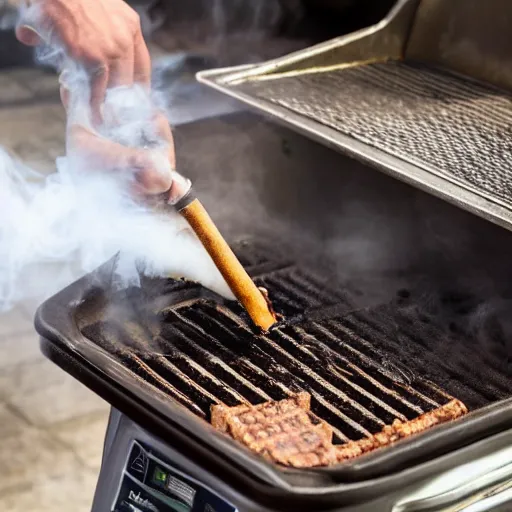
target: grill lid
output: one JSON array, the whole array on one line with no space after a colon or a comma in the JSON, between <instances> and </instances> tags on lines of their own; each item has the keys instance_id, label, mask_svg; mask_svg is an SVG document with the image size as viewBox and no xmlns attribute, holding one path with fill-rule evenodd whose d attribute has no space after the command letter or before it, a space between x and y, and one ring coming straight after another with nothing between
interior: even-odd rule
<instances>
[{"instance_id":1,"label":"grill lid","mask_svg":"<svg viewBox=\"0 0 512 512\"><path fill-rule=\"evenodd\" d=\"M382 23L368 29L259 65L207 71L198 74L199 81L238 99L284 123L324 143L372 164L387 173L512 230L512 168L511 163L512 95L490 83L510 87L512 81L505 72L501 74L493 70L510 67L510 63L499 60L503 53L502 13L504 8L502 0L492 0L482 13L483 3L476 1L442 3L431 0L402 0ZM474 22L481 14L485 26L475 27ZM486 82L462 76L461 71ZM491 47L497 54L486 55ZM443 46L446 39L452 47Z\"/></svg>"}]
</instances>

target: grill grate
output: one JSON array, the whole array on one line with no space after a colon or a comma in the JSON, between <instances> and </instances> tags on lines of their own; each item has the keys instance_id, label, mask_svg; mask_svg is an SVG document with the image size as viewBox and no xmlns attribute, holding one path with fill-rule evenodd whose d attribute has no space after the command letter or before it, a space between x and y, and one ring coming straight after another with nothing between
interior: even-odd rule
<instances>
[{"instance_id":1,"label":"grill grate","mask_svg":"<svg viewBox=\"0 0 512 512\"><path fill-rule=\"evenodd\" d=\"M406 384L398 384L391 379L388 372L379 370L378 365L372 365L368 357L358 357L354 352L343 354L339 342L327 327L317 324L323 334L328 334L335 343L329 344L320 340L313 332L296 326L278 328L267 336L254 337L251 331L244 327L240 319L225 313L220 313L215 305L203 302L168 312L162 335L169 343L181 350L179 357L198 360L197 345L202 345L204 352L199 357L204 367L215 363L221 367L227 364L232 365L231 378L238 374L236 381L224 379L225 385L238 390L244 398L240 400L229 401L218 398L229 406L245 400L254 404L270 399L278 400L302 390L310 392L313 398L313 411L333 425L340 440L355 439L379 430L395 418L410 419L449 400L449 396L442 394L425 382L423 386L428 394L423 393Z\"/></svg>"},{"instance_id":2,"label":"grill grate","mask_svg":"<svg viewBox=\"0 0 512 512\"><path fill-rule=\"evenodd\" d=\"M428 317L411 308L412 299L401 296L392 304L362 310L355 308L351 297L314 272L300 267L265 260L264 254L245 248L240 256L258 283L269 290L276 309L287 316L287 322L265 335L256 335L248 328L245 313L235 304L221 305L205 298L191 298L196 285L179 282L168 282L167 294L182 294L175 304L157 309L158 322L148 320L148 296L138 289L118 302L131 308L119 306L114 315L84 329L84 334L131 367L138 378L145 379L197 415L209 421L210 405L222 403L232 406L242 403L255 404L270 400L280 400L300 391L311 393L313 412L333 426L337 443L358 439L380 430L395 419L408 420L448 402L453 394L473 408L510 395L511 387L507 374L491 356L483 355L468 343L463 354L454 359L455 347L462 346L453 333L440 330Z\"/></svg>"}]
</instances>

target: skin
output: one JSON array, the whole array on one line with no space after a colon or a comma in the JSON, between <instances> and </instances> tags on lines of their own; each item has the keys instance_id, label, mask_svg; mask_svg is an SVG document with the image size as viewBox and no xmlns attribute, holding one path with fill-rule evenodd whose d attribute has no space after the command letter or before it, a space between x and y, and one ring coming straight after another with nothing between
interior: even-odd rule
<instances>
[{"instance_id":1,"label":"skin","mask_svg":"<svg viewBox=\"0 0 512 512\"><path fill-rule=\"evenodd\" d=\"M18 41L30 46L38 46L42 41L42 34L51 39L56 38L64 47L69 56L84 66L90 76L93 123L101 124L101 109L107 89L122 86L129 86L136 83L151 88L151 59L143 37L139 18L136 12L122 0L33 0L29 3L37 3L42 11L43 26L35 28L22 19L16 30ZM168 191L172 183L170 178L162 177L155 168L145 150L126 147L99 137L93 132L74 124L68 131L68 146L85 154L104 168L118 168L128 167L138 169L136 193L154 195ZM170 165L175 169L175 156L172 134L167 120L162 113L154 118L155 126L163 139L168 142ZM67 108L69 92L61 87L61 98Z\"/></svg>"}]
</instances>

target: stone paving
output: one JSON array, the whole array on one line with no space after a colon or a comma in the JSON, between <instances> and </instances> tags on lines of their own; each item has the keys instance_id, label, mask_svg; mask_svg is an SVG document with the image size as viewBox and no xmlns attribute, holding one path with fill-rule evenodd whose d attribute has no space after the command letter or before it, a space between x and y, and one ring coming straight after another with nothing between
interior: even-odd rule
<instances>
[{"instance_id":1,"label":"stone paving","mask_svg":"<svg viewBox=\"0 0 512 512\"><path fill-rule=\"evenodd\" d=\"M90 511L97 476L101 461L102 446L108 414L108 405L83 386L41 355L37 336L32 326L32 313L20 306L0 317L0 436L2 440L0 447L0 465L2 472L0 483L0 508L3 512L42 511Z\"/></svg>"},{"instance_id":2,"label":"stone paving","mask_svg":"<svg viewBox=\"0 0 512 512\"><path fill-rule=\"evenodd\" d=\"M27 302L0 317L0 456L2 475L0 482L0 508L3 512L90 511L96 481L101 461L102 448L109 408L106 403L42 356L32 322L34 305ZM18 70L0 73L0 144L15 153L29 165L41 171L53 171L55 158L64 152L65 115L59 102L56 75L33 69Z\"/></svg>"}]
</instances>

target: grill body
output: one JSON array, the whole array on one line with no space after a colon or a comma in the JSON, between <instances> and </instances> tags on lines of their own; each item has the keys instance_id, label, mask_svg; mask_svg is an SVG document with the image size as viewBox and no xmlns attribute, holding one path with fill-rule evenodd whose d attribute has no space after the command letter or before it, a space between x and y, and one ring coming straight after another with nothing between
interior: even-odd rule
<instances>
[{"instance_id":1,"label":"grill body","mask_svg":"<svg viewBox=\"0 0 512 512\"><path fill-rule=\"evenodd\" d=\"M387 510L439 474L503 448L509 441L511 411L507 332L494 331L494 316L479 324L484 333L472 332L470 320L487 298L487 285L506 312L510 266L508 233L401 184L290 131L264 123L256 116L240 114L177 128L176 137L181 159L204 201L251 275L269 290L277 309L288 318L286 324L267 337L255 338L247 328L243 311L193 284L164 280L148 280L142 290L112 290L115 260L62 291L41 307L35 320L45 354L112 404L115 410L107 441L97 500L113 499L109 477L121 471L116 463L133 441L150 443L162 456L242 510ZM298 388L311 391L315 412L335 425L338 444L377 430L396 415L410 418L454 396L465 401L474 413L462 419L347 464L321 470L295 471L268 464L207 426L209 405L219 399L229 404L282 397ZM466 289L465 278L474 279L477 267L486 286ZM226 205L225 190L236 191L240 204ZM165 326L157 336L153 331L155 318ZM361 262L364 254L381 255ZM437 212L426 221L424 212ZM205 175L205 161L213 171ZM199 140L204 153L196 151Z\"/></svg>"},{"instance_id":2,"label":"grill body","mask_svg":"<svg viewBox=\"0 0 512 512\"><path fill-rule=\"evenodd\" d=\"M346 512L367 512L396 510L397 503L404 502L404 507L397 510L407 510L408 503L418 502L412 497L421 496L417 491L432 483L433 477L426 469L419 475L405 475L381 481L377 480L369 484L349 484L345 486L346 493L341 493L334 499L325 499L318 495L308 496L300 492L280 493L268 486L263 486L256 490L252 481L237 482L219 472L219 468L208 466L202 461L194 463L187 448L173 438L157 438L118 410L112 410L104 450L104 457L92 512L101 512L112 509L126 463L126 454L130 453L134 445L150 446L159 458L169 462L181 472L206 486L229 503L226 510L217 505L216 511L232 510L231 505L241 512L276 512L280 510ZM438 477L454 477L448 470L462 466L470 461L485 461L485 456L505 450L511 439L512 431L485 442L478 448L474 446L436 462ZM473 480L471 495L482 498L489 494L489 483L480 477ZM449 506L444 507L443 500L432 498L423 501L423 506L429 504L435 506L432 510L448 512ZM444 503L455 503L458 493L447 494ZM491 473L490 468L484 465L482 474ZM495 512L508 509L506 504L504 509L494 508ZM506 460L508 453L500 459ZM376 486L375 493L370 489Z\"/></svg>"}]
</instances>

